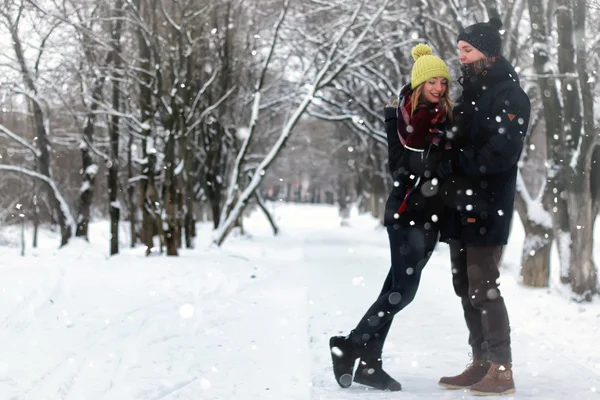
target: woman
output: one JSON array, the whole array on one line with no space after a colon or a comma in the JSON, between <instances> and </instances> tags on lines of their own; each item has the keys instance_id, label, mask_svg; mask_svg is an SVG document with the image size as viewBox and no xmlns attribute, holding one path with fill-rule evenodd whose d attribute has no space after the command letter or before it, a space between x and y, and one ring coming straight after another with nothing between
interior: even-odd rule
<instances>
[{"instance_id":1,"label":"woman","mask_svg":"<svg viewBox=\"0 0 600 400\"><path fill-rule=\"evenodd\" d=\"M446 65L439 57L433 56L431 48L423 43L412 48L412 55L415 60L410 84L403 87L400 94L398 108L386 107L384 111L388 141L389 167L394 179L394 186L387 200L384 221L388 232L391 255L391 267L379 296L348 336L335 336L330 339L334 373L337 382L343 388L349 387L353 381L379 389L395 391L401 390L401 385L382 369L381 352L394 316L414 299L423 269L437 242L438 234L438 214L442 208L436 192L436 180L432 174L440 154L443 150L437 128L448 122L452 112L452 104L449 99L449 73ZM360 357L359 366L353 378L354 363Z\"/></svg>"}]
</instances>

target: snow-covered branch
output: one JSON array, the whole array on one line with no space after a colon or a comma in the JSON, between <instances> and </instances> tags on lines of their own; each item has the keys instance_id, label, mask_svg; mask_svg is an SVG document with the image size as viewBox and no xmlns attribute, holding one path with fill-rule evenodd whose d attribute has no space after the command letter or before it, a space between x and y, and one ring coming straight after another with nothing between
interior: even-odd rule
<instances>
[{"instance_id":1,"label":"snow-covered branch","mask_svg":"<svg viewBox=\"0 0 600 400\"><path fill-rule=\"evenodd\" d=\"M0 164L0 170L5 171L13 172L29 176L40 180L44 182L51 188L60 204L60 207L66 218L66 222L70 229L72 233L75 226L75 221L69 207L67 202L62 195L59 189L54 181L46 176L34 171L24 168L17 166L2 164Z\"/></svg>"},{"instance_id":2,"label":"snow-covered branch","mask_svg":"<svg viewBox=\"0 0 600 400\"><path fill-rule=\"evenodd\" d=\"M174 29L180 32L181 32L182 29L180 25L176 23L167 11L165 7L164 0L160 0L159 2L160 4L160 8L162 13L165 18Z\"/></svg>"},{"instance_id":3,"label":"snow-covered branch","mask_svg":"<svg viewBox=\"0 0 600 400\"><path fill-rule=\"evenodd\" d=\"M279 37L279 32L287 14L291 0L285 0L282 9L275 25L268 53L265 59L260 73L255 84L253 96L253 102L251 114L247 132L243 140L241 147L238 152L232 169L227 190L227 195L225 205L222 210L221 221L224 221L230 211L236 195L239 185L240 168L248 149L249 144L251 141L258 122L261 102L261 93L267 74Z\"/></svg>"},{"instance_id":4,"label":"snow-covered branch","mask_svg":"<svg viewBox=\"0 0 600 400\"><path fill-rule=\"evenodd\" d=\"M38 149L35 148L35 146L29 143L24 139L10 130L6 127L4 125L0 124L0 132L7 136L11 139L15 141L23 146L32 152L36 157L40 157L40 153Z\"/></svg>"},{"instance_id":5,"label":"snow-covered branch","mask_svg":"<svg viewBox=\"0 0 600 400\"><path fill-rule=\"evenodd\" d=\"M196 127L202 122L204 118L212 112L224 101L236 90L237 90L237 86L234 86L228 90L224 95L213 104L205 109L196 120L192 125L188 126L186 130L183 134L183 136L186 136L193 132Z\"/></svg>"},{"instance_id":6,"label":"snow-covered branch","mask_svg":"<svg viewBox=\"0 0 600 400\"><path fill-rule=\"evenodd\" d=\"M309 110L307 113L311 116L322 120L329 121L333 121L338 122L347 121L352 124L352 126L362 133L373 139L378 143L383 145L387 145L387 138L385 132L373 129L372 127L366 125L365 121L361 121L357 116L351 115L333 115L323 114Z\"/></svg>"},{"instance_id":7,"label":"snow-covered branch","mask_svg":"<svg viewBox=\"0 0 600 400\"><path fill-rule=\"evenodd\" d=\"M146 130L150 128L147 123L144 123L140 121L132 115L120 112L113 109L105 109L103 110L99 110L91 112L91 114L98 115L115 116L133 122L138 129L138 133L139 132Z\"/></svg>"},{"instance_id":8,"label":"snow-covered branch","mask_svg":"<svg viewBox=\"0 0 600 400\"><path fill-rule=\"evenodd\" d=\"M540 189L538 197L532 198L529 193L522 175L522 173L519 169L517 177L517 190L521 196L525 204L528 219L547 229L552 229L552 216L544 207L541 197L545 190L546 182L545 178Z\"/></svg>"},{"instance_id":9,"label":"snow-covered branch","mask_svg":"<svg viewBox=\"0 0 600 400\"><path fill-rule=\"evenodd\" d=\"M196 108L201 98L205 93L206 91L211 85L215 80L217 76L221 69L220 65L219 68L215 68L210 78L204 83L202 87L198 92L192 103L188 112L188 115L185 120L186 124L189 124L195 113Z\"/></svg>"}]
</instances>

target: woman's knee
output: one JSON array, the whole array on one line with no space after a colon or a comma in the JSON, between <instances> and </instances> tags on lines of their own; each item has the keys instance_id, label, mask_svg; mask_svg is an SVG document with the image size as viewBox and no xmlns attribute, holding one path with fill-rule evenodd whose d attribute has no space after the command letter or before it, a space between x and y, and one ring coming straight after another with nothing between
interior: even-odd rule
<instances>
[{"instance_id":1,"label":"woman's knee","mask_svg":"<svg viewBox=\"0 0 600 400\"><path fill-rule=\"evenodd\" d=\"M413 288L412 290L406 291L403 297L402 307L403 306L404 307L408 305L415 299L417 291L417 288Z\"/></svg>"},{"instance_id":2,"label":"woman's knee","mask_svg":"<svg viewBox=\"0 0 600 400\"><path fill-rule=\"evenodd\" d=\"M404 282L404 284L400 286L393 287L387 295L387 300L391 307L397 309L401 309L405 307L413 301L417 294L419 280L418 277L416 279L412 279L408 282Z\"/></svg>"}]
</instances>

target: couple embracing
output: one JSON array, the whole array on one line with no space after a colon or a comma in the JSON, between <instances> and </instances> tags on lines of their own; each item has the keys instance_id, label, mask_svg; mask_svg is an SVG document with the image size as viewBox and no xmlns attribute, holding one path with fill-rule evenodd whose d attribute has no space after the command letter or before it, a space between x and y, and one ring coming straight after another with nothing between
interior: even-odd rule
<instances>
[{"instance_id":1,"label":"couple embracing","mask_svg":"<svg viewBox=\"0 0 600 400\"><path fill-rule=\"evenodd\" d=\"M412 49L414 64L410 83L403 87L397 101L384 109L389 155L389 167L394 183L386 204L385 220L391 253L391 267L379 296L347 336L334 336L329 340L336 382L345 389L354 382L382 390L401 391L401 384L385 372L382 366L382 350L395 315L410 303L416 295L422 271L439 241L449 244L454 291L461 301L469 334L468 342L471 347L472 361L460 375L440 378L439 385L449 389L469 389L474 395L498 395L514 393L509 317L498 286L500 260L509 236L515 195L518 164L529 123L530 100L520 86L518 76L511 64L501 54L501 20L494 18L487 22L474 24L461 31L457 40L462 76L459 81L463 91L454 105L449 96L450 76L445 62L433 54L429 46L420 43Z\"/></svg>"}]
</instances>

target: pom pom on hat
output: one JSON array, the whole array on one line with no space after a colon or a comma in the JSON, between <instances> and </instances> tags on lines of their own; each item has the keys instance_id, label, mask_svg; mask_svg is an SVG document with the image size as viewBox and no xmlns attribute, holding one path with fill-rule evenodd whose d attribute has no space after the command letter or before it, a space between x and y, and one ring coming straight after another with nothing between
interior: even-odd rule
<instances>
[{"instance_id":1,"label":"pom pom on hat","mask_svg":"<svg viewBox=\"0 0 600 400\"><path fill-rule=\"evenodd\" d=\"M416 44L418 45L414 46L411 52L413 58L416 62L421 56L433 55L433 51L429 45L425 44Z\"/></svg>"},{"instance_id":2,"label":"pom pom on hat","mask_svg":"<svg viewBox=\"0 0 600 400\"><path fill-rule=\"evenodd\" d=\"M492 17L488 22L492 27L498 30L502 29L503 23L500 19L496 17Z\"/></svg>"}]
</instances>

